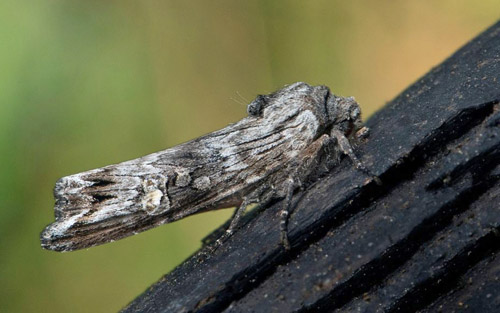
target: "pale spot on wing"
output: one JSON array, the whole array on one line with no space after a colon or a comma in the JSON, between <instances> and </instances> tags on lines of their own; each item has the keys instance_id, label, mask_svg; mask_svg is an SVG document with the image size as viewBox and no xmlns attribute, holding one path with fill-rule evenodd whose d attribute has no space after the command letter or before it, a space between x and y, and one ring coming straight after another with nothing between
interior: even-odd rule
<instances>
[{"instance_id":1,"label":"pale spot on wing","mask_svg":"<svg viewBox=\"0 0 500 313\"><path fill-rule=\"evenodd\" d=\"M143 202L143 209L149 214L155 214L160 205L161 200L163 196L163 192L159 191L161 190L156 189L156 190L150 192L145 195Z\"/></svg>"},{"instance_id":2,"label":"pale spot on wing","mask_svg":"<svg viewBox=\"0 0 500 313\"><path fill-rule=\"evenodd\" d=\"M178 169L175 171L176 175L175 182L175 186L180 187L184 187L188 186L191 182L191 177L189 173L186 169L180 168L182 169Z\"/></svg>"},{"instance_id":3,"label":"pale spot on wing","mask_svg":"<svg viewBox=\"0 0 500 313\"><path fill-rule=\"evenodd\" d=\"M210 178L207 176L203 176L196 178L193 183L193 187L196 189L201 190L208 190L210 187Z\"/></svg>"}]
</instances>

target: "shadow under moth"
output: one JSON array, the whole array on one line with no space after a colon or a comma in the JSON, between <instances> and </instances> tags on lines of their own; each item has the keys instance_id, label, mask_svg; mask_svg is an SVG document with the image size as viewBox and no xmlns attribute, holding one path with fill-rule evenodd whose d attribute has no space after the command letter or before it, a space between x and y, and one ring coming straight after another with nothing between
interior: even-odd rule
<instances>
[{"instance_id":1,"label":"shadow under moth","mask_svg":"<svg viewBox=\"0 0 500 313\"><path fill-rule=\"evenodd\" d=\"M245 209L249 204L256 203L263 205L274 199L284 198L281 214L281 239L285 248L289 248L287 233L287 224L291 199L294 191L305 186L327 172L338 163L342 154L349 156L355 166L364 172L369 173L355 155L350 142L366 130L361 124L361 113L358 103L351 97L336 96L325 86L311 86L305 83L297 82L268 95L260 95L247 106L248 116L236 123L183 144L133 160L64 177L56 182L54 193L55 199L55 222L46 227L41 234L42 248L59 251L68 251L85 248L120 239L166 223L172 222L196 213L236 206L232 220L226 232L214 245L218 246L234 232Z\"/></svg>"}]
</instances>

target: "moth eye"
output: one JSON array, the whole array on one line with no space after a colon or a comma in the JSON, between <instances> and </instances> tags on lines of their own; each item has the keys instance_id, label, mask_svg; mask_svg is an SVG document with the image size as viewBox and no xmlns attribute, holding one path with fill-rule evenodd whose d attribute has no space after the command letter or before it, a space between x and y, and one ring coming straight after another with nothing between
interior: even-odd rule
<instances>
[{"instance_id":1,"label":"moth eye","mask_svg":"<svg viewBox=\"0 0 500 313\"><path fill-rule=\"evenodd\" d=\"M250 116L254 116L257 117L261 115L262 114L262 110L265 104L266 104L266 100L265 96L261 95L258 95L255 100L252 101L247 107L247 111Z\"/></svg>"},{"instance_id":2,"label":"moth eye","mask_svg":"<svg viewBox=\"0 0 500 313\"><path fill-rule=\"evenodd\" d=\"M350 97L351 98L347 98L353 103L349 106L351 106L350 111L350 116L352 120L356 120L360 118L361 114L360 108L359 107L355 101L354 98Z\"/></svg>"}]
</instances>

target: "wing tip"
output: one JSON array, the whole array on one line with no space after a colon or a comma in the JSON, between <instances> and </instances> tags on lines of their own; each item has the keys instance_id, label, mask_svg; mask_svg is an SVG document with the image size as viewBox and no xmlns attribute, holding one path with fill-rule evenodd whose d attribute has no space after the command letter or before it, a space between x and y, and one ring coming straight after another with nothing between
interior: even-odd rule
<instances>
[{"instance_id":1,"label":"wing tip","mask_svg":"<svg viewBox=\"0 0 500 313\"><path fill-rule=\"evenodd\" d=\"M67 237L57 233L53 230L57 229L57 221L47 226L40 234L40 241L42 249L48 250L62 252L75 250L76 248L72 246L70 242L68 242Z\"/></svg>"}]
</instances>

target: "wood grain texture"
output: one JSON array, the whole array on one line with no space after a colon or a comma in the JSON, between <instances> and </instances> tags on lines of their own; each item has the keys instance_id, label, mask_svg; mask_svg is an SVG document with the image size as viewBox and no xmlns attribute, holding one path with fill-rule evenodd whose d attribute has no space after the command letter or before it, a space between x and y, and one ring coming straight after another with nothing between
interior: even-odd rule
<instances>
[{"instance_id":1,"label":"wood grain texture","mask_svg":"<svg viewBox=\"0 0 500 313\"><path fill-rule=\"evenodd\" d=\"M500 310L499 258L500 244L500 65L500 23L497 23L416 82L366 122L371 131L369 139L356 149L363 163L382 179L384 185L364 184L365 176L344 160L327 176L293 197L289 229L291 250L287 251L279 244L279 230L275 227L281 203L274 203L251 219L214 254L201 250L160 280L126 307L123 312L309 312L324 311L357 312L435 311L496 312Z\"/></svg>"}]
</instances>

